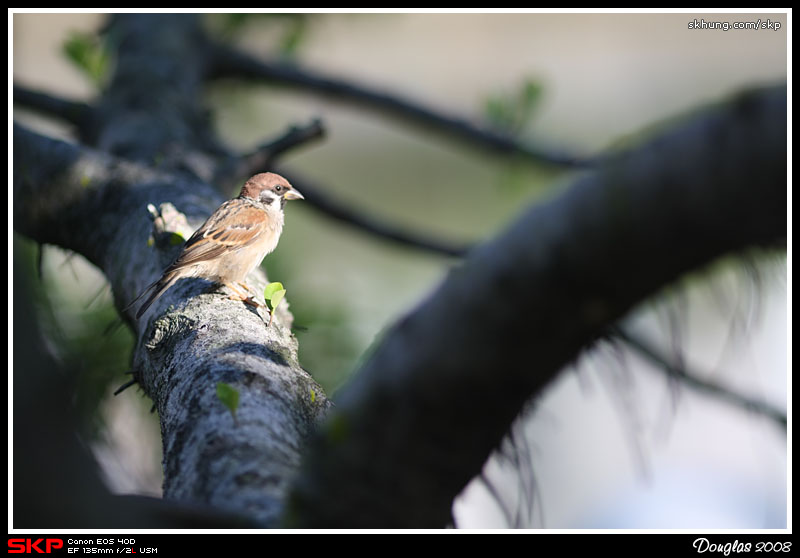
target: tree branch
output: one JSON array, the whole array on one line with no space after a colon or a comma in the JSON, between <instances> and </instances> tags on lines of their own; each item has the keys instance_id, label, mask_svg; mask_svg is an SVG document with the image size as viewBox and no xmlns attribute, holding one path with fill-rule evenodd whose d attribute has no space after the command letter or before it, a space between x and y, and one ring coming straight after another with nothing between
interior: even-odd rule
<instances>
[{"instance_id":1,"label":"tree branch","mask_svg":"<svg viewBox=\"0 0 800 558\"><path fill-rule=\"evenodd\" d=\"M208 77L242 79L275 84L312 92L357 105L359 109L368 108L424 127L449 137L498 154L517 155L535 163L574 168L593 167L599 161L520 142L516 137L479 126L462 117L446 114L414 101L345 80L319 74L292 64L259 60L247 54L217 43L213 48L214 64Z\"/></svg>"},{"instance_id":2,"label":"tree branch","mask_svg":"<svg viewBox=\"0 0 800 558\"><path fill-rule=\"evenodd\" d=\"M81 135L101 148L96 150L44 137L15 125L14 134L14 229L39 242L52 243L81 253L102 270L113 290L117 307L122 309L172 262L181 246L163 240L177 230L179 219L161 222L167 229L158 231L147 206L184 215L189 227L196 227L223 201L218 192L199 176L204 175L192 161L213 161L222 154L210 130L198 87L203 84L205 36L197 18L185 15L114 15L110 28L120 46L114 75L95 109L103 116ZM139 322L122 313L138 335L133 360L134 377L158 409L164 448L164 498L211 505L246 515L267 526L282 512L285 490L298 465L305 437L330 404L321 388L298 363L297 342L291 332L291 315L282 303L270 327L265 326L268 316L209 288L201 278L178 281ZM217 396L217 386L222 381L240 393L235 419ZM262 269L256 269L248 278L248 284L262 290L267 280ZM149 167L158 161L158 171Z\"/></svg>"},{"instance_id":3,"label":"tree branch","mask_svg":"<svg viewBox=\"0 0 800 558\"><path fill-rule=\"evenodd\" d=\"M786 90L784 86L740 96L728 104L698 116L637 149L608 161L598 172L583 177L559 198L532 209L495 239L473 250L462 266L453 270L439 288L390 330L337 400L337 407L315 439L294 484L286 524L307 527L441 527L449 523L453 498L478 474L493 449L497 447L525 402L538 393L585 347L642 300L687 271L704 266L717 257L749 246L775 243L786 237Z\"/></svg>"},{"instance_id":4,"label":"tree branch","mask_svg":"<svg viewBox=\"0 0 800 558\"><path fill-rule=\"evenodd\" d=\"M626 344L655 365L663 370L671 377L699 392L716 398L735 407L764 416L786 429L787 425L787 418L786 413L765 402L754 399L726 388L718 384L703 379L702 375L674 363L649 343L620 326L614 326L612 330L613 334Z\"/></svg>"},{"instance_id":5,"label":"tree branch","mask_svg":"<svg viewBox=\"0 0 800 558\"><path fill-rule=\"evenodd\" d=\"M65 121L74 125L79 129L85 126L91 117L93 109L87 104L82 102L69 100L56 96L50 95L15 84L13 88L13 103Z\"/></svg>"},{"instance_id":6,"label":"tree branch","mask_svg":"<svg viewBox=\"0 0 800 558\"><path fill-rule=\"evenodd\" d=\"M207 282L199 279L181 281L154 304L149 318L137 322L127 316L138 337L133 366L136 380L158 408L164 446L164 497L212 505L249 515L262 524L270 524L281 512L283 495L299 462L303 440L329 404L321 387L297 363L297 341L290 332L291 316L282 306L268 329L266 315L209 290ZM154 225L145 207L169 202L182 210L196 228L220 200L211 186L180 174L161 173L16 127L14 155L14 229L40 242L50 242L79 252L102 269L113 289L118 307L123 308L173 260L179 247L157 241L151 249L146 248ZM241 394L236 423L215 393L218 382L229 384ZM267 282L264 272L256 269L247 281L261 290Z\"/></svg>"},{"instance_id":7,"label":"tree branch","mask_svg":"<svg viewBox=\"0 0 800 558\"><path fill-rule=\"evenodd\" d=\"M248 165L245 170L244 175L250 175L270 166L271 161L287 152L301 145L305 145L311 141L321 139L325 133L321 120L313 119L310 123L304 126L292 126L285 132L273 139L263 144L255 151L242 157L243 161L246 161Z\"/></svg>"},{"instance_id":8,"label":"tree branch","mask_svg":"<svg viewBox=\"0 0 800 558\"><path fill-rule=\"evenodd\" d=\"M292 171L277 167L277 172L283 175L305 195L305 202L327 217L351 226L370 235L402 245L444 256L459 257L464 256L470 249L469 245L435 238L431 235L407 230L399 226L387 223L382 219L369 215L354 208L350 205L336 200L325 192L328 188Z\"/></svg>"},{"instance_id":9,"label":"tree branch","mask_svg":"<svg viewBox=\"0 0 800 558\"><path fill-rule=\"evenodd\" d=\"M276 137L264 143L251 152L234 157L219 166L215 173L214 183L221 185L221 191L226 193L231 191L242 180L271 168L275 160L289 151L325 137L325 130L321 120L315 119L303 126L293 125Z\"/></svg>"}]
</instances>

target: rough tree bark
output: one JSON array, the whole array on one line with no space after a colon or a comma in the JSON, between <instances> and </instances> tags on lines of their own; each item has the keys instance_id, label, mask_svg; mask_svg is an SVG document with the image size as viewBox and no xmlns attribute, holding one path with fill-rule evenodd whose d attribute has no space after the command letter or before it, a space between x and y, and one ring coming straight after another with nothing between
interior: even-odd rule
<instances>
[{"instance_id":1,"label":"rough tree bark","mask_svg":"<svg viewBox=\"0 0 800 558\"><path fill-rule=\"evenodd\" d=\"M38 242L55 244L79 252L103 271L113 289L118 308L123 308L176 257L175 232L186 238L224 198L200 176L210 176L213 162L224 154L209 131L201 99L205 39L196 18L126 16L113 19L107 32L114 35L120 47L114 77L78 134L83 140L101 148L96 150L49 139L15 126L14 135L14 229ZM161 421L164 455L164 497L200 502L250 515L265 525L276 522L292 473L297 470L304 439L329 404L323 390L297 363L297 343L291 332L291 314L283 308L268 329L265 314L227 299L225 294L207 292L209 285L201 280L186 280L169 291L139 323L124 315L138 335L132 370L141 387L154 401ZM217 382L225 382L240 392L236 420L216 396ZM174 206L188 219L153 220L148 203L168 214ZM248 283L257 289L267 284L263 270L255 270Z\"/></svg>"},{"instance_id":2,"label":"rough tree bark","mask_svg":"<svg viewBox=\"0 0 800 558\"><path fill-rule=\"evenodd\" d=\"M608 159L554 201L531 209L502 234L473 250L431 295L391 330L341 395L334 410L313 379L299 367L287 310L267 329L262 314L209 290L201 280L185 281L156 303L147 322L137 323L125 316L138 335L134 364L137 379L159 408L164 444L165 497L210 504L250 515L265 525L328 527L442 527L449 523L452 500L482 466L524 404L558 374L560 369L636 304L682 274L733 250L781 241L786 236L786 87L753 92L694 118L644 146ZM78 137L97 150L49 139L17 127L14 136L14 229L39 242L57 244L83 254L106 274L121 309L175 256L172 233L186 228L179 218L153 221L146 204L162 208L165 217L173 206L195 227L222 199L208 182L231 157L215 140L198 100L204 78L219 74L219 57L193 17L117 16L108 27L120 48L117 69L109 88L95 105L80 107ZM214 395L218 380L234 385L242 395L236 420ZM258 270L250 283L263 284L266 279Z\"/></svg>"}]
</instances>

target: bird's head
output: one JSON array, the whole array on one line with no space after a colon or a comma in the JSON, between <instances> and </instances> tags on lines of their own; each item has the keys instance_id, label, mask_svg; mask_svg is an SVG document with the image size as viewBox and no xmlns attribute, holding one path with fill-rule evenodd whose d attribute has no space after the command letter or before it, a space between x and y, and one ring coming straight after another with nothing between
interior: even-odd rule
<instances>
[{"instance_id":1,"label":"bird's head","mask_svg":"<svg viewBox=\"0 0 800 558\"><path fill-rule=\"evenodd\" d=\"M244 185L240 193L240 197L251 199L267 206L272 209L282 209L287 200L304 199L304 196L298 191L283 177L277 174L267 172L254 175Z\"/></svg>"}]
</instances>

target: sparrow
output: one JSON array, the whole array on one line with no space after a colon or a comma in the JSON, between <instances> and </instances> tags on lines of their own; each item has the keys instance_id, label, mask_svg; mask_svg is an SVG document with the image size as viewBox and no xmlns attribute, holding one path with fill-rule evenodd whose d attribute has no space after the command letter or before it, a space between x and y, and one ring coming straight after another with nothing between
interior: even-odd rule
<instances>
[{"instance_id":1,"label":"sparrow","mask_svg":"<svg viewBox=\"0 0 800 558\"><path fill-rule=\"evenodd\" d=\"M238 197L224 202L185 243L181 253L173 263L165 269L160 278L149 286L127 306L126 311L144 296L149 294L136 313L137 321L147 309L177 281L182 278L200 277L228 287L236 295L229 298L255 306L260 305L247 295L249 291L244 281L250 272L277 246L284 224L283 210L287 200L305 199L286 179L279 175L270 172L257 174L246 181Z\"/></svg>"}]
</instances>

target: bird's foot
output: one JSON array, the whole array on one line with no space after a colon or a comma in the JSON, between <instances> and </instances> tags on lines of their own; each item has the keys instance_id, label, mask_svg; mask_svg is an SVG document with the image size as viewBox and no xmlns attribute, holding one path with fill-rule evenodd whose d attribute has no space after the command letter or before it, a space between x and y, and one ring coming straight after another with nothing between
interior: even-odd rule
<instances>
[{"instance_id":1,"label":"bird's foot","mask_svg":"<svg viewBox=\"0 0 800 558\"><path fill-rule=\"evenodd\" d=\"M261 304L255 300L251 295L250 297L244 298L239 298L231 297L231 299L238 300L240 300L246 304L252 307L253 307L257 308L265 305Z\"/></svg>"},{"instance_id":2,"label":"bird's foot","mask_svg":"<svg viewBox=\"0 0 800 558\"><path fill-rule=\"evenodd\" d=\"M248 305L257 309L262 307L266 307L266 305L257 301L249 292L249 289L246 284L237 281L235 285L231 283L223 283L234 293L229 296L229 299L243 302ZM271 325L274 315L274 310L268 310L270 315L268 320L267 327ZM244 289L245 293L241 293L240 289Z\"/></svg>"},{"instance_id":3,"label":"bird's foot","mask_svg":"<svg viewBox=\"0 0 800 558\"><path fill-rule=\"evenodd\" d=\"M232 283L227 282L223 284L228 287L233 293L228 298L232 300L241 301L253 307L259 307L264 305L260 303L250 294L249 289L246 284L240 282L236 282L236 286ZM240 290L240 289L244 289L244 293Z\"/></svg>"}]
</instances>

